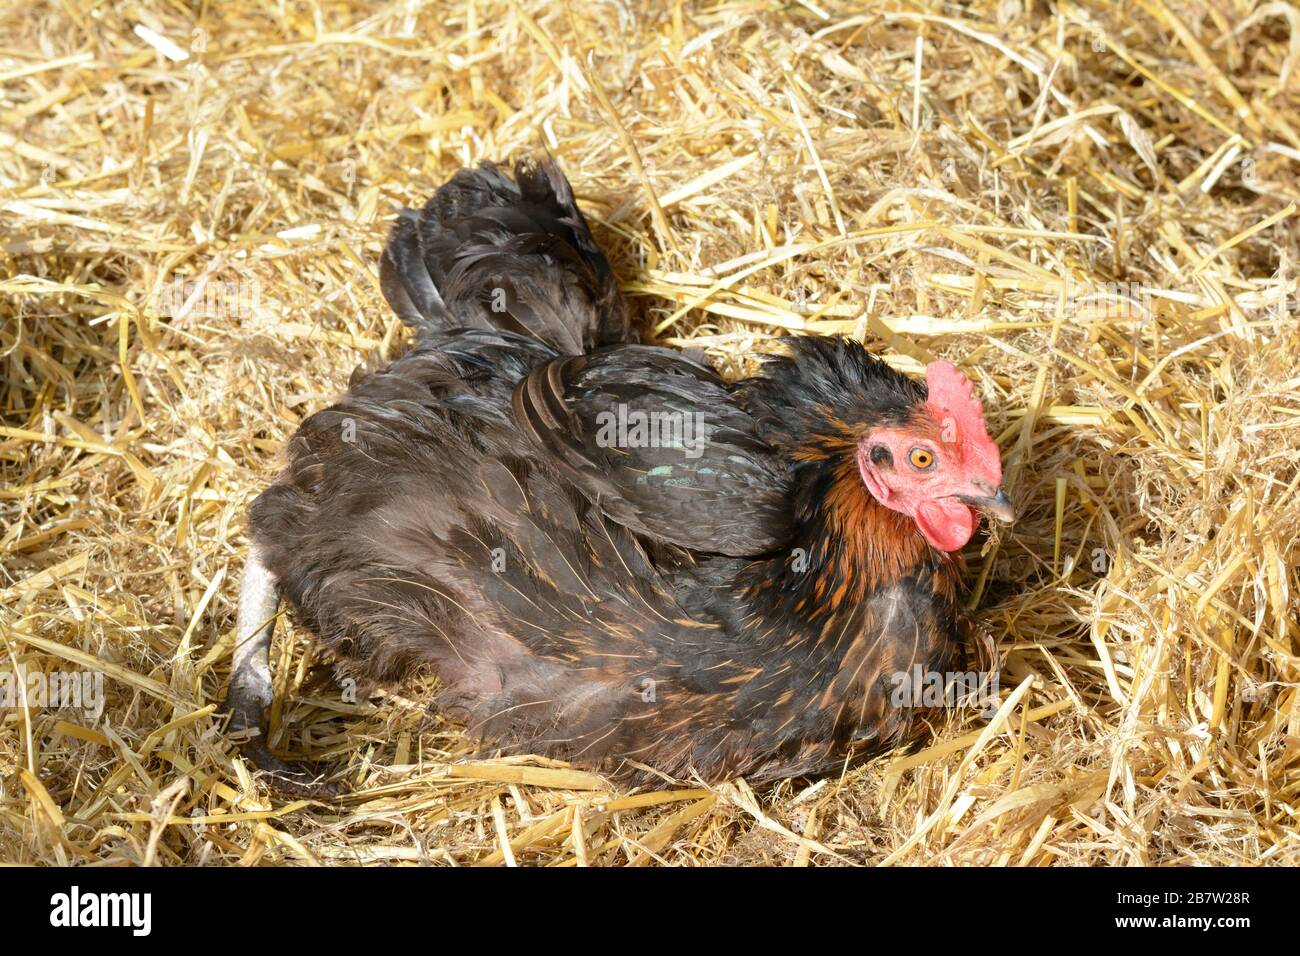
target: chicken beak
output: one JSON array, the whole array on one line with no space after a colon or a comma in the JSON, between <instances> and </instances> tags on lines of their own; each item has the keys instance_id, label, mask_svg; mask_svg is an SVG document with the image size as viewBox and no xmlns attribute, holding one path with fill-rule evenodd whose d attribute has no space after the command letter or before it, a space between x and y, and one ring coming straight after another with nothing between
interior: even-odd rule
<instances>
[{"instance_id":1,"label":"chicken beak","mask_svg":"<svg viewBox=\"0 0 1300 956\"><path fill-rule=\"evenodd\" d=\"M1014 522L1016 518L1015 508L1002 489L998 489L994 494L987 496L972 496L962 495L958 496L959 500L1001 522L1009 524Z\"/></svg>"}]
</instances>

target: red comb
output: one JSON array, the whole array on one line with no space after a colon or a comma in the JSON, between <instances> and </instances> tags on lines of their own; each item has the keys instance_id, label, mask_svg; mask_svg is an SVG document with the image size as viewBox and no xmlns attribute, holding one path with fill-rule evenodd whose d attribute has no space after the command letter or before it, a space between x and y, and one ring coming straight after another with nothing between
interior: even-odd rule
<instances>
[{"instance_id":1,"label":"red comb","mask_svg":"<svg viewBox=\"0 0 1300 956\"><path fill-rule=\"evenodd\" d=\"M974 475L987 481L995 487L1001 484L1001 468L999 447L989 436L983 416L981 403L974 395L974 384L950 362L940 360L927 364L926 379L928 391L927 405L940 425L941 441L958 443L964 461Z\"/></svg>"}]
</instances>

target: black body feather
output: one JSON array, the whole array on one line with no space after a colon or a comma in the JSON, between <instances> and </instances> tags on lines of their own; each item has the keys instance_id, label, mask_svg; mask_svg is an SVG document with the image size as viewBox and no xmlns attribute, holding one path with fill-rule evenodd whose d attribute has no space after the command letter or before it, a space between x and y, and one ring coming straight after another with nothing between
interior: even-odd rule
<instances>
[{"instance_id":1,"label":"black body feather","mask_svg":"<svg viewBox=\"0 0 1300 956\"><path fill-rule=\"evenodd\" d=\"M754 378L727 385L712 369L668 350L631 344L627 315L609 270L558 168L548 162L520 166L514 182L492 166L460 171L419 213L402 213L383 258L383 290L398 315L419 329L415 347L305 422L288 446L289 468L252 506L251 533L297 614L351 673L369 681L394 682L415 667L434 666L446 687L440 703L482 737L509 751L539 752L620 773L640 763L671 774L763 778L836 771L848 758L904 739L918 712L890 704L891 675L920 666L943 671L955 662L955 566L928 547L910 521L880 506L844 475L844 444L873 423L904 421L927 392L847 340L796 338ZM636 412L703 417L708 438L698 447L600 441L601 427Z\"/></svg>"}]
</instances>

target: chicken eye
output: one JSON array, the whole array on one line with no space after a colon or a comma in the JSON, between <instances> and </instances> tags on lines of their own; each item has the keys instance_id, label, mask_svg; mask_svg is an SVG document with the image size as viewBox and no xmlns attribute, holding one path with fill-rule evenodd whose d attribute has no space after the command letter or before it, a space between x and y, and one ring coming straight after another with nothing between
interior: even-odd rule
<instances>
[{"instance_id":1,"label":"chicken eye","mask_svg":"<svg viewBox=\"0 0 1300 956\"><path fill-rule=\"evenodd\" d=\"M912 466L918 469L924 470L930 468L934 462L934 456L928 449L921 447L915 447L909 453L909 461Z\"/></svg>"}]
</instances>

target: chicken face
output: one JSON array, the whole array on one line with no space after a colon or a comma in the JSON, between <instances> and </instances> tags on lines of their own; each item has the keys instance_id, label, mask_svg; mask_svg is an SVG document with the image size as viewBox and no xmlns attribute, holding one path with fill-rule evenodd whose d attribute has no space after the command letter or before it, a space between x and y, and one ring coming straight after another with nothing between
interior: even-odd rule
<instances>
[{"instance_id":1,"label":"chicken face","mask_svg":"<svg viewBox=\"0 0 1300 956\"><path fill-rule=\"evenodd\" d=\"M988 435L979 401L973 397L973 383L948 362L936 361L927 366L927 401L915 408L907 423L872 428L857 445L857 465L865 487L878 502L893 510L913 518L924 537L936 549L947 552L959 550L970 540L977 522L975 508L1008 523L1014 519L1014 510L1000 487L1002 475L998 446Z\"/></svg>"}]
</instances>

